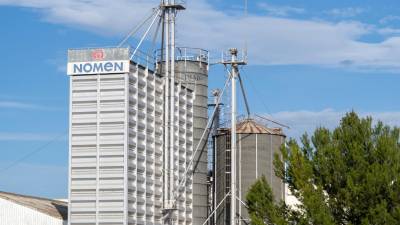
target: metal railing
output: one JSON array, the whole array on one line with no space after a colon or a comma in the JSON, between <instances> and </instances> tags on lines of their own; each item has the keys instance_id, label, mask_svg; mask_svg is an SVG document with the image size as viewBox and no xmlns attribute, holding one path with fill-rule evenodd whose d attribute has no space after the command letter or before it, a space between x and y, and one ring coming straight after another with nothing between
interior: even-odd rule
<instances>
[{"instance_id":1,"label":"metal railing","mask_svg":"<svg viewBox=\"0 0 400 225\"><path fill-rule=\"evenodd\" d=\"M130 47L129 50L129 55L131 56L133 55L132 59L130 60L137 64L150 69L154 71L155 69L156 62L155 57L145 52L138 50L136 52L133 56L134 48Z\"/></svg>"},{"instance_id":2,"label":"metal railing","mask_svg":"<svg viewBox=\"0 0 400 225\"><path fill-rule=\"evenodd\" d=\"M180 61L191 61L209 63L209 52L203 49L198 48L180 47L176 47L175 54L176 52L175 59L175 60ZM163 52L161 49L160 49L155 51L155 58L156 62L166 61L165 60L162 54L165 54L165 48Z\"/></svg>"},{"instance_id":3,"label":"metal railing","mask_svg":"<svg viewBox=\"0 0 400 225\"><path fill-rule=\"evenodd\" d=\"M239 64L246 63L247 63L248 58L247 57L247 50L237 50L237 61ZM232 53L228 51L229 52L222 52L221 57L221 61L224 65L224 63L228 63L232 61Z\"/></svg>"},{"instance_id":4,"label":"metal railing","mask_svg":"<svg viewBox=\"0 0 400 225\"><path fill-rule=\"evenodd\" d=\"M97 50L102 49L106 50L119 49L128 49L128 55L121 55L121 60L130 60L134 63L150 69L154 71L156 63L156 61L154 55L152 55L143 51L139 50L136 51L135 55L133 55L135 49L131 46L123 46L119 47L113 46L109 46L105 47L96 47L76 48L70 48L69 51L82 51L84 55L84 51Z\"/></svg>"}]
</instances>

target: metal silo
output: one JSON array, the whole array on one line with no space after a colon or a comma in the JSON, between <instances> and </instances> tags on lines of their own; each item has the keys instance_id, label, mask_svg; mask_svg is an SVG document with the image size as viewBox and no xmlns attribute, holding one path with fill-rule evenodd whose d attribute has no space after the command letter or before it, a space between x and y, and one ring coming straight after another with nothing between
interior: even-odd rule
<instances>
[{"instance_id":1,"label":"metal silo","mask_svg":"<svg viewBox=\"0 0 400 225\"><path fill-rule=\"evenodd\" d=\"M195 96L193 112L193 149L195 151L198 144L200 148L194 158L193 169L194 169L193 184L193 225L201 225L207 218L207 201L208 197L207 192L207 145L207 139L203 140L199 145L200 140L203 133L207 126L208 114L207 110L208 106L208 52L205 50L193 48L177 47L175 51L176 55L175 62L175 78L177 82L181 82L183 86L194 91ZM161 56L163 55L161 49L156 53L157 59L157 72L163 76L165 73L164 61Z\"/></svg>"},{"instance_id":2,"label":"metal silo","mask_svg":"<svg viewBox=\"0 0 400 225\"><path fill-rule=\"evenodd\" d=\"M163 84L164 80L146 65L154 65L154 62L142 62L136 58L131 58L131 48L103 48L99 49L76 49L68 51L68 74L70 78L70 129L69 200L69 225L89 224L145 225L164 225L163 199L165 195L163 178L165 161L163 159L163 122L166 91ZM175 177L184 177L188 162L193 156L193 108L194 92L179 83L175 83L175 113L176 118L174 126L178 127L175 131L176 141L173 147L177 160L172 165ZM182 193L176 204L176 212L173 218L178 225L192 225L193 210L192 183L190 179L181 189ZM178 184L174 183L172 188L177 190Z\"/></svg>"},{"instance_id":3,"label":"metal silo","mask_svg":"<svg viewBox=\"0 0 400 225\"><path fill-rule=\"evenodd\" d=\"M275 176L273 164L273 157L275 153L279 153L280 146L285 142L285 136L280 128L268 128L259 124L251 119L246 119L237 124L237 166L237 197L244 202L246 194L252 184L261 176L265 175L269 184L272 188L276 201L284 200L284 185L281 179ZM220 128L214 138L214 145L216 150L215 157L214 174L215 184L215 199L217 205L230 190L230 174L231 170L230 159L230 150L231 142L230 129L224 128ZM230 218L229 212L230 199L228 197L225 202L217 211L215 221L217 225L225 225L230 224L229 218ZM240 216L241 224L248 224L249 218L247 211L242 203L238 200L237 204L237 211Z\"/></svg>"}]
</instances>

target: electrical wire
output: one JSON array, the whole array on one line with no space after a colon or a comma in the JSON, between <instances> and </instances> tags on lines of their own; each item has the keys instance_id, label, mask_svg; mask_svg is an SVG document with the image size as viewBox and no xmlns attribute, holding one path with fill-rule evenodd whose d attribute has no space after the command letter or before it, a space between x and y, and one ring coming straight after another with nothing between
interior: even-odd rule
<instances>
[{"instance_id":1,"label":"electrical wire","mask_svg":"<svg viewBox=\"0 0 400 225\"><path fill-rule=\"evenodd\" d=\"M57 136L41 146L30 152L18 159L13 162L9 165L5 167L0 170L0 174L5 172L14 167L20 164L20 163L44 150L49 146L55 142L61 139L66 137L68 133L68 131L66 132L61 134Z\"/></svg>"},{"instance_id":2,"label":"electrical wire","mask_svg":"<svg viewBox=\"0 0 400 225\"><path fill-rule=\"evenodd\" d=\"M270 112L270 111L267 105L263 100L264 98L261 97L256 99L260 100L259 101L264 107L267 112L267 113L271 118L271 119L258 115L254 115L262 119L269 121L278 125L285 128L290 129L291 129L290 126L284 124L280 122L277 122L274 118ZM250 84L251 85L253 90L255 91L257 96L261 96L260 92L259 92L254 84L250 78L248 78L248 80ZM240 70L243 71L243 67L241 67Z\"/></svg>"},{"instance_id":3,"label":"electrical wire","mask_svg":"<svg viewBox=\"0 0 400 225\"><path fill-rule=\"evenodd\" d=\"M259 101L263 106L267 112L271 117L272 119L272 115L271 112L268 107L266 103L262 100L265 99L260 96L262 96L250 78L248 78L249 83L252 87L252 89L256 92L255 94L260 97L256 99L260 100ZM240 70L244 72L243 67L241 67Z\"/></svg>"}]
</instances>

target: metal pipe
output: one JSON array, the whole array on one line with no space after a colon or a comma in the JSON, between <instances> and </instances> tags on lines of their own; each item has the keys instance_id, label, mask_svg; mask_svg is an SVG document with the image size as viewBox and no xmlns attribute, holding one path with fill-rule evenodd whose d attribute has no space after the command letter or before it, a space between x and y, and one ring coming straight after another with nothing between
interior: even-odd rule
<instances>
[{"instance_id":1,"label":"metal pipe","mask_svg":"<svg viewBox=\"0 0 400 225\"><path fill-rule=\"evenodd\" d=\"M118 46L119 47L120 47L132 36L149 20L156 14L159 9L157 9L152 12L150 16L145 19L132 30L120 43Z\"/></svg>"},{"instance_id":2,"label":"metal pipe","mask_svg":"<svg viewBox=\"0 0 400 225\"><path fill-rule=\"evenodd\" d=\"M282 127L284 127L288 129L290 129L290 127L286 125L279 122L277 122L271 119L265 118L267 117L261 116L256 114L255 116L259 118L273 123L278 125Z\"/></svg>"},{"instance_id":3,"label":"metal pipe","mask_svg":"<svg viewBox=\"0 0 400 225\"><path fill-rule=\"evenodd\" d=\"M237 67L237 49L231 49L232 71L231 76L232 74L231 83L231 121L231 192L230 221L230 225L236 225L236 147L236 116L237 112L236 91Z\"/></svg>"},{"instance_id":4,"label":"metal pipe","mask_svg":"<svg viewBox=\"0 0 400 225\"><path fill-rule=\"evenodd\" d=\"M239 81L240 85L244 100L246 108L247 113L247 117L250 118L251 114L249 105L247 97L243 83L242 79L241 78L240 74L238 74Z\"/></svg>"},{"instance_id":5,"label":"metal pipe","mask_svg":"<svg viewBox=\"0 0 400 225\"><path fill-rule=\"evenodd\" d=\"M213 137L214 141L214 146L213 164L214 162L213 169L213 178L214 176L213 183L213 207L215 211L217 207L216 202L217 204L216 200L217 188L216 189L217 179L217 161L216 163L217 155L217 144L218 146L217 139L218 141L217 136L215 136ZM217 219L217 218L215 215L213 218L213 225L216 225Z\"/></svg>"},{"instance_id":6,"label":"metal pipe","mask_svg":"<svg viewBox=\"0 0 400 225\"><path fill-rule=\"evenodd\" d=\"M160 11L161 10L157 9L157 12L151 24L148 28L145 33L142 37L136 48L133 53L131 57L130 56L130 60L132 60L138 50L146 37L147 37L147 35L153 26L156 20L159 15Z\"/></svg>"},{"instance_id":7,"label":"metal pipe","mask_svg":"<svg viewBox=\"0 0 400 225\"><path fill-rule=\"evenodd\" d=\"M169 189L169 171L170 173L169 166L169 105L165 103L165 107L164 116L165 116L164 123L164 188L164 207L166 207L168 203L169 195L168 197ZM169 16L168 9L165 9L165 45L165 102L169 102L169 66Z\"/></svg>"},{"instance_id":8,"label":"metal pipe","mask_svg":"<svg viewBox=\"0 0 400 225\"><path fill-rule=\"evenodd\" d=\"M171 66L170 70L171 70L170 76L171 80L170 95L170 113L171 111L170 118L170 130L171 128L170 135L170 165L171 163L170 172L171 176L170 177L170 198L171 202L173 199L174 183L174 171L175 173L174 166L175 166L174 153L175 147L174 149L175 141L175 9L171 7L170 12L170 17L171 23L170 21L171 43Z\"/></svg>"},{"instance_id":9,"label":"metal pipe","mask_svg":"<svg viewBox=\"0 0 400 225\"><path fill-rule=\"evenodd\" d=\"M193 174L188 174L189 170L193 164L195 155L196 155L200 148L202 140L205 139L206 135L209 131L210 127L211 128L213 120L217 110L215 107L210 117L206 126L206 128L203 132L201 137L192 156L188 165L184 173L184 179L180 181L178 188L177 187L176 192L175 199L176 199L180 197L179 192L180 194L180 189L185 183L187 178ZM231 77L230 75L226 81L221 93L218 99L218 105L221 101L221 99L230 81Z\"/></svg>"},{"instance_id":10,"label":"metal pipe","mask_svg":"<svg viewBox=\"0 0 400 225\"><path fill-rule=\"evenodd\" d=\"M249 206L238 197L235 198L239 201L239 202L243 204L243 207L244 205L247 209L248 207ZM239 215L241 216L240 213Z\"/></svg>"},{"instance_id":11,"label":"metal pipe","mask_svg":"<svg viewBox=\"0 0 400 225\"><path fill-rule=\"evenodd\" d=\"M205 225L211 217L215 214L216 210L220 207L227 197L228 195L229 197L230 193L227 193L221 201L214 210L209 216L206 220L202 225Z\"/></svg>"}]
</instances>

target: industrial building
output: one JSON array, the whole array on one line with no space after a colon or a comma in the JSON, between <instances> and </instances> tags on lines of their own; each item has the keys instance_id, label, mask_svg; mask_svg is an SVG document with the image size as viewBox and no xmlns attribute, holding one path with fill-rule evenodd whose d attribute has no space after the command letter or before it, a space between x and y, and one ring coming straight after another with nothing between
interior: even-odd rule
<instances>
[{"instance_id":1,"label":"industrial building","mask_svg":"<svg viewBox=\"0 0 400 225\"><path fill-rule=\"evenodd\" d=\"M274 175L273 157L275 153L279 153L280 146L284 143L285 137L281 128L268 128L252 119L245 119L237 124L237 145L236 156L237 162L236 166L237 188L237 198L236 211L242 224L246 224L250 223L248 214L244 203L246 194L253 183L260 177L264 175L271 186L276 201L285 200L285 187L283 181ZM214 138L215 163L214 168L214 189L215 203L221 202L226 194L230 192L231 172L231 133L229 128L219 128ZM214 220L216 225L223 225L230 224L229 217L230 219L230 199L227 199L222 207L218 209Z\"/></svg>"},{"instance_id":2,"label":"industrial building","mask_svg":"<svg viewBox=\"0 0 400 225\"><path fill-rule=\"evenodd\" d=\"M215 112L208 117L208 85L209 55L207 50L177 47L175 43L175 20L178 11L186 9L181 1L169 0L162 2L144 22L151 21L135 48L131 48L127 41L144 23L138 26L115 48L72 49L68 51L68 74L70 78L70 137L69 202L68 225L86 225L160 225L169 224L188 225L221 224L234 225L238 219L247 222L248 216L245 207L239 201L243 199L250 185L261 175L267 176L277 199L284 199L284 187L282 182L273 175L272 157L285 139L281 129L269 129L249 119L236 124L236 82L238 78L245 94L238 67L247 63L245 54L238 61L238 49L231 49L228 58L223 57L221 64L232 67L224 88L214 103ZM220 99L231 80L231 129L218 128ZM154 46L161 26L161 47L151 55L142 53L139 49L157 20L158 24L153 37ZM214 123L213 171L209 171L207 141Z\"/></svg>"},{"instance_id":3,"label":"industrial building","mask_svg":"<svg viewBox=\"0 0 400 225\"><path fill-rule=\"evenodd\" d=\"M207 76L208 68L207 53L203 50L187 52L179 57L177 67L177 78L174 84L174 122L173 126L175 139L173 143L174 159L169 158L165 151L164 123L169 100L165 90L165 81L160 74L154 72L162 68L162 63L138 63L130 58L130 48L107 48L103 49L78 49L68 51L68 72L71 81L70 86L70 156L69 221L71 225L84 223L91 224L162 224L164 207L177 207L171 219L181 224L192 224L194 217L205 221L207 194L206 186L207 172L207 154L198 153L196 162L194 179L185 177L193 155L194 145L198 145L207 120ZM177 202L167 206L168 200L177 197ZM186 178L183 188L178 185ZM158 65L153 70L148 65ZM165 185L172 179L172 186ZM194 212L195 206L199 209Z\"/></svg>"},{"instance_id":4,"label":"industrial building","mask_svg":"<svg viewBox=\"0 0 400 225\"><path fill-rule=\"evenodd\" d=\"M137 31L136 27L116 48L82 49L68 51L68 74L71 80L70 97L70 144L69 225L83 224L142 224L159 225L163 224L200 225L207 219L207 157L206 138L203 137L207 124L208 63L208 52L202 49L180 48L175 46L175 18L178 11L186 9L180 1L162 1L146 21L152 21L134 49L126 42ZM142 53L139 49L154 24L158 19L158 24L153 40L157 39L159 27L162 27L161 46L154 56Z\"/></svg>"},{"instance_id":5,"label":"industrial building","mask_svg":"<svg viewBox=\"0 0 400 225\"><path fill-rule=\"evenodd\" d=\"M67 225L67 212L68 210L66 202L42 198L35 197L4 192L0 192L0 225Z\"/></svg>"}]
</instances>

